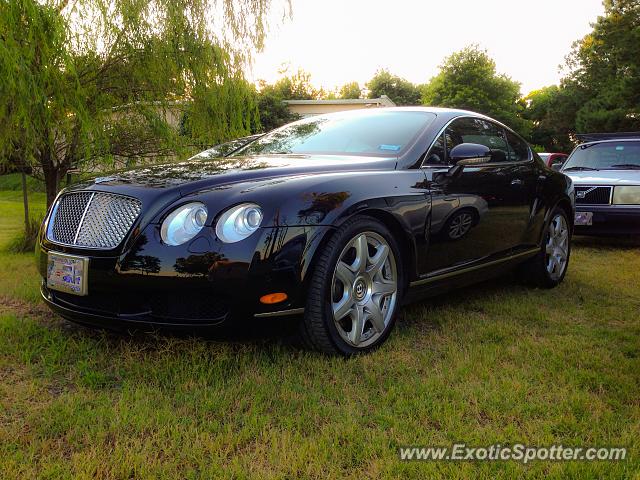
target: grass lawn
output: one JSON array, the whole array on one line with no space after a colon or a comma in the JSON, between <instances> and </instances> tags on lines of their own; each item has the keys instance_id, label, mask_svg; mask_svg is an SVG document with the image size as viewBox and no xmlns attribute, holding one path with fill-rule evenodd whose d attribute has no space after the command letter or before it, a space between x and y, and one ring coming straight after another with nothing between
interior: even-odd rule
<instances>
[{"instance_id":1,"label":"grass lawn","mask_svg":"<svg viewBox=\"0 0 640 480\"><path fill-rule=\"evenodd\" d=\"M300 351L274 337L259 337L244 341L178 338L158 336L125 337L74 327L49 314L38 302L38 280L31 255L0 254L0 428L0 477L4 479L45 478L430 478L445 476L461 478L640 478L640 251L637 245L586 241L576 242L566 282L553 291L527 289L504 278L406 308L389 342L373 354L345 361ZM528 445L628 446L628 460L621 462L535 462L525 465L514 462L400 462L396 451L399 445L450 445L456 441L478 446L521 442ZM0 243L21 226L20 195L0 193Z\"/></svg>"}]
</instances>

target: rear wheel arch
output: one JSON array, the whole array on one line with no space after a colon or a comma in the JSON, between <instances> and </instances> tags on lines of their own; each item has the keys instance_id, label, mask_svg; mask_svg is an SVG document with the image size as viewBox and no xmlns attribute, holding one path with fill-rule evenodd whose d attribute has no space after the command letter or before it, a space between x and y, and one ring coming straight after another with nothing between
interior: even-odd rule
<instances>
[{"instance_id":1,"label":"rear wheel arch","mask_svg":"<svg viewBox=\"0 0 640 480\"><path fill-rule=\"evenodd\" d=\"M562 198L556 203L555 207L560 208L564 210L567 216L567 219L570 223L573 228L574 217L573 214L573 209L570 200L567 198ZM552 207L551 212L553 209Z\"/></svg>"},{"instance_id":2,"label":"rear wheel arch","mask_svg":"<svg viewBox=\"0 0 640 480\"><path fill-rule=\"evenodd\" d=\"M550 220L553 211L558 208L562 209L565 212L570 229L571 233L573 230L574 222L574 218L572 205L570 199L566 197L563 197L551 204L545 213L544 218L544 222L542 230L540 233L540 242L542 242L545 229L547 224Z\"/></svg>"}]
</instances>

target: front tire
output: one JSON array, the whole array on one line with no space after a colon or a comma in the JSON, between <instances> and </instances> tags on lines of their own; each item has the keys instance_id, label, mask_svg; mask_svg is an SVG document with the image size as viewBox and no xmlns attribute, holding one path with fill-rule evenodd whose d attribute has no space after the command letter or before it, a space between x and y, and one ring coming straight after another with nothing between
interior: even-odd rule
<instances>
[{"instance_id":1,"label":"front tire","mask_svg":"<svg viewBox=\"0 0 640 480\"><path fill-rule=\"evenodd\" d=\"M520 276L525 282L541 288L553 288L563 281L569 264L571 249L571 232L566 211L561 208L555 208L552 212L545 228L540 251L537 255L520 266Z\"/></svg>"},{"instance_id":2,"label":"front tire","mask_svg":"<svg viewBox=\"0 0 640 480\"><path fill-rule=\"evenodd\" d=\"M403 273L399 248L391 233L383 223L371 217L361 216L350 220L335 232L321 252L312 274L304 318L300 326L302 340L307 346L328 354L348 356L374 349L387 339L395 323L395 315L400 304Z\"/></svg>"}]
</instances>

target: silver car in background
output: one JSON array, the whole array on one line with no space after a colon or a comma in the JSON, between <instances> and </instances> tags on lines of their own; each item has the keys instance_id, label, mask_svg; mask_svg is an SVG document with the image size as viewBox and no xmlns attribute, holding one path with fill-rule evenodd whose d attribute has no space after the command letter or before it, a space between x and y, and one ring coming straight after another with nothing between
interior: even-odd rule
<instances>
[{"instance_id":1,"label":"silver car in background","mask_svg":"<svg viewBox=\"0 0 640 480\"><path fill-rule=\"evenodd\" d=\"M560 171L573 179L576 195L575 233L579 235L627 235L640 234L640 133L578 135L584 142L575 148Z\"/></svg>"}]
</instances>

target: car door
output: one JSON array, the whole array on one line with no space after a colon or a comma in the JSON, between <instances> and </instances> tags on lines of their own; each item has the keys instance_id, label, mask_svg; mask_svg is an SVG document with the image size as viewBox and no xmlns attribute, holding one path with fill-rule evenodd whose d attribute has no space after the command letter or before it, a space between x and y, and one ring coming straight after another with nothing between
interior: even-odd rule
<instances>
[{"instance_id":1,"label":"car door","mask_svg":"<svg viewBox=\"0 0 640 480\"><path fill-rule=\"evenodd\" d=\"M505 129L506 138L509 148L509 152L507 160L508 173L511 177L511 188L505 198L512 213L512 224L515 236L515 247L530 247L537 245L542 220L543 212L537 199L542 183L545 179L545 173L542 165L536 162L529 146L525 141L509 129Z\"/></svg>"},{"instance_id":2,"label":"car door","mask_svg":"<svg viewBox=\"0 0 640 480\"><path fill-rule=\"evenodd\" d=\"M432 193L432 207L427 262L428 271L431 273L509 254L512 249L520 243L527 224L528 212L528 201L524 192L527 187L527 181L520 177L520 161L516 161L516 152L507 141L507 132L500 126L484 119L473 117L462 117L451 122L426 155L424 168ZM485 145L491 149L491 160L485 163L465 167L456 175L446 175L451 166L449 162L451 148L463 143L473 143Z\"/></svg>"}]
</instances>

